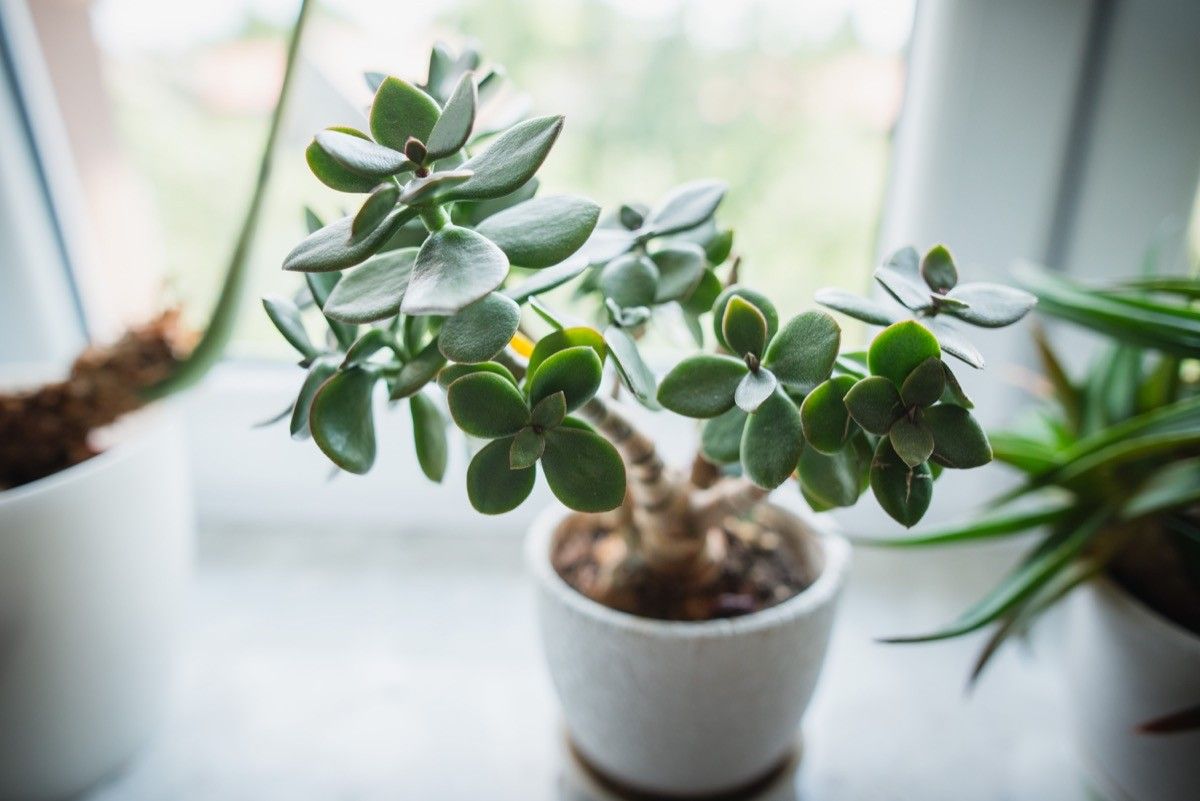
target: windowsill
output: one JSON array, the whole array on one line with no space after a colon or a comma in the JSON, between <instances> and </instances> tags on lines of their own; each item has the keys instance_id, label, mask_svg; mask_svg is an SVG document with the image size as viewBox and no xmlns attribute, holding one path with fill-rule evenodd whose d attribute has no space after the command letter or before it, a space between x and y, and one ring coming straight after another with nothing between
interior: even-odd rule
<instances>
[{"instance_id":1,"label":"windowsill","mask_svg":"<svg viewBox=\"0 0 1200 801\"><path fill-rule=\"evenodd\" d=\"M201 535L198 572L173 703L160 737L125 773L89 797L89 801L139 801L169 797L180 801L243 798L603 799L564 755L561 720L537 642L530 585L522 575L519 550L513 539L478 530L450 538L435 529L395 537L397 525L386 527L207 526ZM962 690L979 639L906 647L877 645L871 638L943 622L992 578L993 567L968 550L944 558L859 550L816 698L806 717L803 763L767 798L848 801L945 797L963 801L1020 798L1084 799L1049 652L1029 661L1018 647L1005 649L970 698Z\"/></svg>"}]
</instances>

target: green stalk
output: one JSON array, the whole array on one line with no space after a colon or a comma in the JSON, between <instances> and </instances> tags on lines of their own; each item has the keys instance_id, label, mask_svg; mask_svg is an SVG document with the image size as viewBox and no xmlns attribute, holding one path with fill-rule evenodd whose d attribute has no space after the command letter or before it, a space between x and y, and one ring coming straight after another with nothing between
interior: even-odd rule
<instances>
[{"instance_id":1,"label":"green stalk","mask_svg":"<svg viewBox=\"0 0 1200 801\"><path fill-rule=\"evenodd\" d=\"M142 396L148 401L160 399L193 386L202 378L221 357L231 338L248 279L248 264L271 172L272 163L295 70L302 35L313 1L301 0L298 16L289 41L285 71L262 154L254 190L237 240L227 268L220 294L200 341L188 356L181 360L167 378L143 390Z\"/></svg>"}]
</instances>

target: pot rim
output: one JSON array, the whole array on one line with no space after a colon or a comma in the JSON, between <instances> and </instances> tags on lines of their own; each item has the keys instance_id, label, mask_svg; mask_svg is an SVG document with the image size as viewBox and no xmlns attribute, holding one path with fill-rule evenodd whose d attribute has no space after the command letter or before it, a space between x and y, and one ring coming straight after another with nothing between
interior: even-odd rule
<instances>
[{"instance_id":1,"label":"pot rim","mask_svg":"<svg viewBox=\"0 0 1200 801\"><path fill-rule=\"evenodd\" d=\"M551 541L560 523L574 513L559 505L553 505L540 512L530 527L525 543L525 558L536 579L560 601L578 612L615 628L643 636L680 639L735 637L778 627L798 618L804 617L834 601L845 581L851 560L851 547L846 539L825 526L817 524L809 515L801 516L792 511L775 507L798 519L813 532L825 558L821 573L811 585L783 603L743 616L704 621L670 621L643 617L610 608L585 596L572 587L554 570L550 557Z\"/></svg>"},{"instance_id":2,"label":"pot rim","mask_svg":"<svg viewBox=\"0 0 1200 801\"><path fill-rule=\"evenodd\" d=\"M1200 657L1200 636L1163 615L1150 607L1115 581L1104 574L1099 574L1090 581L1096 591L1108 597L1117 608L1119 613L1133 620L1135 625L1155 632L1171 640L1179 647L1191 651Z\"/></svg>"},{"instance_id":3,"label":"pot rim","mask_svg":"<svg viewBox=\"0 0 1200 801\"><path fill-rule=\"evenodd\" d=\"M167 427L169 415L163 409L170 402L158 401L126 415L117 423L123 429L117 440L92 457L37 480L7 489L0 489L0 514L15 504L29 501L43 495L67 489L72 485L84 481L93 474L125 461L147 446L153 434Z\"/></svg>"}]
</instances>

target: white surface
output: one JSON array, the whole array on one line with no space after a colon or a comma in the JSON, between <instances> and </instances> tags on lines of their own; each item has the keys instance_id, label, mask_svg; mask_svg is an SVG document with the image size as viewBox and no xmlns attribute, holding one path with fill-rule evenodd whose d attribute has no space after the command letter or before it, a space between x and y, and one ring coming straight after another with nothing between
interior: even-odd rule
<instances>
[{"instance_id":1,"label":"white surface","mask_svg":"<svg viewBox=\"0 0 1200 801\"><path fill-rule=\"evenodd\" d=\"M0 799L56 799L83 789L125 762L149 737L163 710L190 559L193 521L182 438L177 419L158 408L129 421L137 433L107 453L38 482L0 493Z\"/></svg>"},{"instance_id":2,"label":"white surface","mask_svg":"<svg viewBox=\"0 0 1200 801\"><path fill-rule=\"evenodd\" d=\"M1086 764L1096 772L1098 782L1113 788L1112 797L1136 801L1195 801L1200 795L1200 731L1162 735L1136 734L1135 727L1149 720L1190 708L1200 701L1200 638L1158 617L1107 581L1091 583L1071 598L1067 664L1071 677L1071 711L1081 742Z\"/></svg>"},{"instance_id":3,"label":"white surface","mask_svg":"<svg viewBox=\"0 0 1200 801\"><path fill-rule=\"evenodd\" d=\"M625 786L677 796L712 795L747 787L779 764L793 748L800 719L811 698L823 665L838 598L849 568L850 547L844 539L829 534L806 549L822 571L816 581L801 594L760 614L745 618L685 624L634 617L594 603L570 588L552 568L550 555L556 532L567 515L554 507L538 518L526 542L526 563L537 587L537 611L547 663L575 747L596 767ZM811 517L791 528L818 527Z\"/></svg>"},{"instance_id":4,"label":"white surface","mask_svg":"<svg viewBox=\"0 0 1200 801\"><path fill-rule=\"evenodd\" d=\"M153 746L124 773L86 801L260 801L264 799L384 801L588 801L601 798L563 755L561 720L537 642L531 580L521 575L519 532L501 517L486 531L399 535L395 530L209 527L201 536L198 577L171 719ZM914 630L944 621L985 589L999 567L995 548L951 551L942 556L857 551L826 665L806 721L804 762L769 798L811 801L978 801L1083 800L1050 659L1030 663L1015 649L1006 650L971 699L963 696L963 681L979 640L914 647L880 646L871 637Z\"/></svg>"}]
</instances>

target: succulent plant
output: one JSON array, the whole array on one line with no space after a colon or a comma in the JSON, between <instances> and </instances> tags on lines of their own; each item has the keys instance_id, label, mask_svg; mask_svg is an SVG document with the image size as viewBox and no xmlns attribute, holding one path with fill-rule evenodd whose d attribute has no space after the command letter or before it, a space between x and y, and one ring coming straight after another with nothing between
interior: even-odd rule
<instances>
[{"instance_id":1,"label":"succulent plant","mask_svg":"<svg viewBox=\"0 0 1200 801\"><path fill-rule=\"evenodd\" d=\"M874 540L878 544L902 546L951 544L1042 531L1035 546L1013 572L979 602L946 627L924 635L892 638L894 642L928 641L958 636L994 625L994 631L975 666L973 680L1004 641L1027 630L1039 616L1079 585L1105 572L1165 615L1200 634L1200 379L1194 367L1200 351L1199 279L1150 275L1089 288L1030 264L1014 271L1019 283L1038 298L1039 312L1099 334L1108 340L1083 376L1071 376L1071 359L1061 358L1045 332L1037 328L1035 338L1050 398L1020 428L990 436L996 458L1022 474L1022 483L996 500L990 513L963 526L953 526L913 537Z\"/></svg>"},{"instance_id":2,"label":"succulent plant","mask_svg":"<svg viewBox=\"0 0 1200 801\"><path fill-rule=\"evenodd\" d=\"M945 247L929 250L920 266L911 248L894 255L876 275L916 316L905 320L866 300L830 292L820 298L828 305L886 327L864 352L840 353L841 329L830 314L815 309L783 322L769 298L738 282L732 232L715 221L727 187L715 179L678 186L652 206L628 202L604 217L596 204L577 195L537 195L537 172L564 126L560 116L521 120L502 130L479 131L475 123L482 99L500 78L471 50L457 55L437 46L424 85L372 73L368 132L340 126L317 134L306 154L314 175L333 189L362 196L356 212L324 226L310 213L311 234L284 259L284 269L305 274L306 285L297 299L267 298L266 311L308 369L290 417L292 434L311 437L339 468L360 474L370 469L375 457L372 395L383 384L392 403L409 403L418 460L430 479L442 480L446 466L446 428L439 388L454 426L481 444L467 471L467 490L474 508L489 515L514 509L531 493L539 464L552 492L570 509L596 513L629 503L647 562L658 565L669 558L654 545L669 539L699 542L703 515L754 504L793 476L815 509L850 505L870 486L888 514L907 526L922 518L940 469L976 467L991 459L991 449L942 353L953 353L979 368L983 360L941 323L946 314L967 325L999 326L1018 320L1034 302L1028 294L999 285L957 284L955 263ZM637 430L621 404L599 392L607 369L627 396L648 408L703 419L701 457L725 474L714 486L698 487L665 466L651 437ZM643 335L667 316L682 317L699 347L707 339L701 319L711 314L713 351L687 357L658 381L640 352ZM546 301L546 293L569 282L598 315L595 326L573 324ZM304 306L317 306L326 332L314 341L301 317ZM533 314L552 330L534 343L526 334Z\"/></svg>"}]
</instances>

